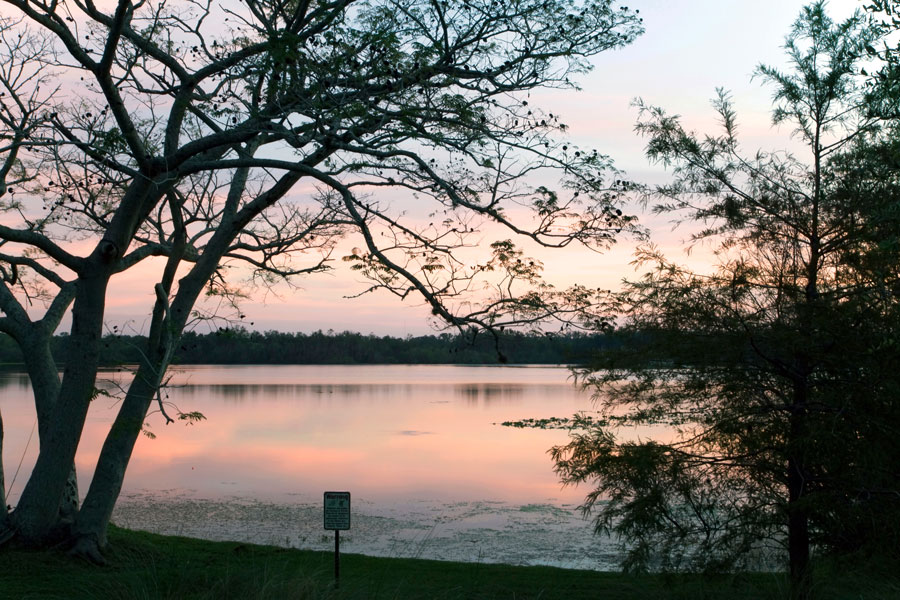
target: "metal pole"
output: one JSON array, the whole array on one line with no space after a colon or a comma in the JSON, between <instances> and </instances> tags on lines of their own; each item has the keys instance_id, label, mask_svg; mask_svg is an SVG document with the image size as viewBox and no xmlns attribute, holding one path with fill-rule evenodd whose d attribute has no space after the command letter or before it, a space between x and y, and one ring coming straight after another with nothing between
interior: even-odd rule
<instances>
[{"instance_id":1,"label":"metal pole","mask_svg":"<svg viewBox=\"0 0 900 600\"><path fill-rule=\"evenodd\" d=\"M335 588L339 587L339 572L340 568L339 545L339 530L335 529L335 539L334 562L334 566Z\"/></svg>"}]
</instances>

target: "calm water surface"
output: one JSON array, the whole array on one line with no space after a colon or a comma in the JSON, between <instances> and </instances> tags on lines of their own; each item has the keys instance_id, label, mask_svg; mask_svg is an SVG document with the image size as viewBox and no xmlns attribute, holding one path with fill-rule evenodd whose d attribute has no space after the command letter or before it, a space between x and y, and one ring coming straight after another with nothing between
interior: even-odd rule
<instances>
[{"instance_id":1,"label":"calm water surface","mask_svg":"<svg viewBox=\"0 0 900 600\"><path fill-rule=\"evenodd\" d=\"M585 490L560 488L546 450L567 440L564 431L523 430L501 427L499 422L530 417L567 416L590 407L589 395L574 388L564 367L384 366L191 366L172 369L166 399L183 411L200 411L207 419L193 426L179 422L166 426L158 413L146 419L155 439L141 436L129 467L123 492L178 493L207 498L251 497L280 501L296 495L317 497L326 489L348 490L375 503L414 500L464 501L485 499L524 504L533 502L580 503ZM3 457L7 487L19 469L8 498L15 505L37 453L37 432L29 439L35 420L28 377L17 372L0 374L0 405L5 427ZM76 462L84 494L105 434L116 412L116 399L100 396L92 406ZM105 373L100 385L114 395L130 376L126 373Z\"/></svg>"}]
</instances>

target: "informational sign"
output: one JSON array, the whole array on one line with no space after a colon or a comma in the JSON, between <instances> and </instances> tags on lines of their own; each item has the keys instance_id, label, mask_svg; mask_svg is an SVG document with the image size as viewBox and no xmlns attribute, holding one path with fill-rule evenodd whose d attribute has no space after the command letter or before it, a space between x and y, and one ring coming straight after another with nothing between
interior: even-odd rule
<instances>
[{"instance_id":1,"label":"informational sign","mask_svg":"<svg viewBox=\"0 0 900 600\"><path fill-rule=\"evenodd\" d=\"M324 494L324 529L329 530L349 530L351 522L350 513L351 497L350 492L342 492L326 491Z\"/></svg>"}]
</instances>

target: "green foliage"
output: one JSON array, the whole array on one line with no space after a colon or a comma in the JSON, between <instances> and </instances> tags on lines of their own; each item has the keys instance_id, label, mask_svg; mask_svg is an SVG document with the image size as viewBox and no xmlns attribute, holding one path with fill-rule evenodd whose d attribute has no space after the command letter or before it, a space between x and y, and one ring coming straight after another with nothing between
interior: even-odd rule
<instances>
[{"instance_id":1,"label":"green foliage","mask_svg":"<svg viewBox=\"0 0 900 600\"><path fill-rule=\"evenodd\" d=\"M724 128L720 135L701 136L683 129L678 118L640 102L639 132L648 138L647 156L673 168L674 181L655 190L656 209L698 226L692 240L714 247L717 260L712 272L700 273L676 265L651 246L640 251L636 262L650 269L640 281L631 282L611 301L626 323L620 334L631 337L620 348L599 353L591 368L579 373L583 384L595 387L601 418L574 429L569 444L551 450L563 483L595 485L582 509L594 516L597 529L620 535L628 552L626 569L721 570L790 564L793 595L808 597L810 553L885 552L899 543L900 452L895 441L900 433L900 346L900 177L895 124L868 110L869 91L859 69L881 32L859 14L840 24L830 21L821 2L804 8L786 42L790 72L761 66L756 74L774 87L773 121L790 125L809 151L806 162L788 152L760 152L749 158L741 155L732 100L723 90L713 102Z\"/></svg>"},{"instance_id":2,"label":"green foliage","mask_svg":"<svg viewBox=\"0 0 900 600\"><path fill-rule=\"evenodd\" d=\"M174 357L174 364L492 364L498 362L497 341L486 335L473 336L444 334L401 338L349 332L288 333L275 331L251 332L241 328L232 328L205 334L189 332L184 335ZM595 350L620 343L606 334L570 332L544 333L526 333L507 331L499 336L499 345L508 361L517 364L573 364L585 362ZM137 364L141 358L141 349L146 341L144 337L113 334L104 337L102 361L105 365ZM21 363L22 356L15 344L5 336L0 336L0 363ZM53 341L53 352L59 363L66 363L70 356L66 336L57 336Z\"/></svg>"},{"instance_id":3,"label":"green foliage","mask_svg":"<svg viewBox=\"0 0 900 600\"><path fill-rule=\"evenodd\" d=\"M864 8L872 17L881 34L881 38L877 42L865 47L865 51L869 57L877 58L879 62L875 68L861 69L861 74L869 77L867 101L872 113L895 119L900 115L900 42L896 35L900 28L900 3L896 0L872 0L864 4Z\"/></svg>"},{"instance_id":4,"label":"green foliage","mask_svg":"<svg viewBox=\"0 0 900 600\"><path fill-rule=\"evenodd\" d=\"M206 419L205 415L204 415L198 411L191 411L186 413L182 412L178 413L177 419L185 422L190 425L194 424L198 422Z\"/></svg>"}]
</instances>

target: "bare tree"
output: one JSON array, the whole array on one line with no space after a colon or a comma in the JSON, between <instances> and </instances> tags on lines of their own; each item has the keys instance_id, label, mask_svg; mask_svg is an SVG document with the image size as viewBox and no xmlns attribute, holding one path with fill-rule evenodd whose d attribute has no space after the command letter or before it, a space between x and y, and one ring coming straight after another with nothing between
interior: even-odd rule
<instances>
[{"instance_id":1,"label":"bare tree","mask_svg":"<svg viewBox=\"0 0 900 600\"><path fill-rule=\"evenodd\" d=\"M550 248L580 243L600 250L633 221L616 207L622 188L607 157L564 143L560 117L528 103L530 89L574 87L570 78L590 70L587 57L629 43L642 29L634 13L605 1L514 0L510 1L290 0L118 2L110 14L90 0L56 1L4 0L16 19L3 21L3 120L0 324L24 349L39 411L41 445L37 463L8 522L20 540L37 545L59 537L73 542L75 551L99 562L105 531L135 442L185 327L198 318L197 301L210 296L232 303L249 283L266 284L328 269L337 238L353 233L362 241L346 260L373 281L372 288L422 297L437 318L460 328L487 328L576 316L593 303L591 292L581 287L562 293L539 281L540 265L522 256L511 241L499 240L480 264L464 264L458 251L476 244L482 223L497 222L516 235ZM113 276L153 259L161 265L145 352L105 443L82 507L65 491L97 375L107 287ZM47 343L69 309L71 356L60 380ZM404 214L410 204L431 214L430 223ZM492 293L482 294L483 278L493 281Z\"/></svg>"}]
</instances>

